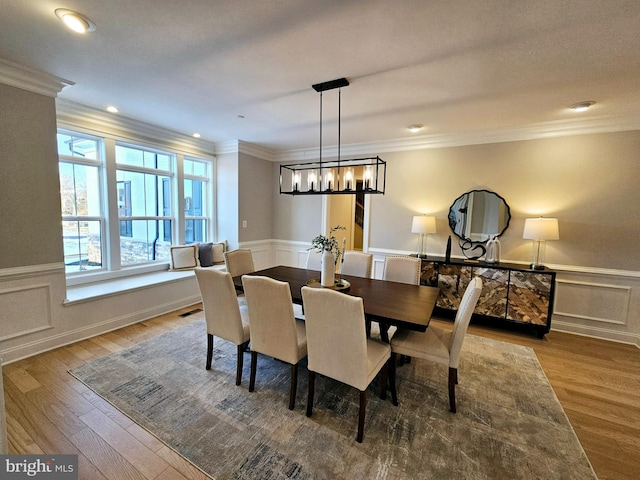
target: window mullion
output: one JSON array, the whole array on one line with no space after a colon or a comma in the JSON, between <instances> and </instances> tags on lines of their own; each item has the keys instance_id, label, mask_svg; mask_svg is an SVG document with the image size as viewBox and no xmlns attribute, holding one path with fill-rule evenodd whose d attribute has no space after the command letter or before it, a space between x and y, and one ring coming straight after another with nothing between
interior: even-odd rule
<instances>
[{"instance_id":1,"label":"window mullion","mask_svg":"<svg viewBox=\"0 0 640 480\"><path fill-rule=\"evenodd\" d=\"M179 245L185 244L185 234L184 189L184 158L182 154L177 154L175 158L176 166L173 184L175 186L174 191L175 192L172 198L173 204L173 214L176 220L176 226L174 236L174 242Z\"/></svg>"},{"instance_id":2,"label":"window mullion","mask_svg":"<svg viewBox=\"0 0 640 480\"><path fill-rule=\"evenodd\" d=\"M106 239L107 246L106 251L108 270L121 270L120 257L120 226L118 217L117 180L117 167L115 155L115 140L106 137L104 141L105 155L105 188L106 208L105 217L107 218L106 227L107 232Z\"/></svg>"}]
</instances>

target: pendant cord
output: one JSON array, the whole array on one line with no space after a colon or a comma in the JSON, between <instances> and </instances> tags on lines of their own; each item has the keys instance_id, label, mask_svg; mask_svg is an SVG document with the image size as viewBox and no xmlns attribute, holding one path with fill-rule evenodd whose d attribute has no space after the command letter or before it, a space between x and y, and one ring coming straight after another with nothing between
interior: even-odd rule
<instances>
[{"instance_id":1,"label":"pendant cord","mask_svg":"<svg viewBox=\"0 0 640 480\"><path fill-rule=\"evenodd\" d=\"M324 93L320 92L320 139L319 143L320 147L319 156L319 184L321 192L325 186L323 185L324 181L322 165L322 146L323 134L322 136L323 130L323 94Z\"/></svg>"},{"instance_id":2,"label":"pendant cord","mask_svg":"<svg viewBox=\"0 0 640 480\"><path fill-rule=\"evenodd\" d=\"M338 140L337 173L337 183L338 189L339 191L341 186L340 183L341 174L340 176L341 142L341 88L339 88L338 91L339 98L338 103Z\"/></svg>"}]
</instances>

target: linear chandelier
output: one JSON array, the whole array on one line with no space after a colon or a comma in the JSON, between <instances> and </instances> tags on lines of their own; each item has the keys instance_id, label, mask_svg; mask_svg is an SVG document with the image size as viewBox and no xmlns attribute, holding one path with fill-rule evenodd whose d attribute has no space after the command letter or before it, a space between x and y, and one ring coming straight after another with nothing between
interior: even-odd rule
<instances>
[{"instance_id":1,"label":"linear chandelier","mask_svg":"<svg viewBox=\"0 0 640 480\"><path fill-rule=\"evenodd\" d=\"M313 85L313 89L320 94L320 145L318 161L290 164L280 166L280 193L292 195L360 194L384 194L386 181L386 162L377 156L373 157L353 159L341 159L340 150L341 118L341 88L350 85L346 77ZM337 160L322 160L322 131L323 119L322 115L323 91L339 88L338 97L338 147Z\"/></svg>"}]
</instances>

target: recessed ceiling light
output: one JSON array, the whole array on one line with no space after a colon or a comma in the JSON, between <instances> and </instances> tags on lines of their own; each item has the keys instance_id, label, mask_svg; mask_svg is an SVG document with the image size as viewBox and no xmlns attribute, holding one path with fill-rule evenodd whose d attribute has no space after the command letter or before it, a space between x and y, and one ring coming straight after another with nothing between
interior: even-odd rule
<instances>
[{"instance_id":1,"label":"recessed ceiling light","mask_svg":"<svg viewBox=\"0 0 640 480\"><path fill-rule=\"evenodd\" d=\"M199 138L202 136L198 133L193 133L193 135L191 135L195 138Z\"/></svg>"},{"instance_id":2,"label":"recessed ceiling light","mask_svg":"<svg viewBox=\"0 0 640 480\"><path fill-rule=\"evenodd\" d=\"M584 101L575 104L570 107L572 109L576 112L583 112L587 110L593 105L597 102L593 101Z\"/></svg>"},{"instance_id":3,"label":"recessed ceiling light","mask_svg":"<svg viewBox=\"0 0 640 480\"><path fill-rule=\"evenodd\" d=\"M408 127L408 128L410 132L415 133L419 132L424 126L421 124L413 124Z\"/></svg>"},{"instance_id":4,"label":"recessed ceiling light","mask_svg":"<svg viewBox=\"0 0 640 480\"><path fill-rule=\"evenodd\" d=\"M236 118L243 119L246 117L244 115L240 114L236 116L238 117Z\"/></svg>"},{"instance_id":5,"label":"recessed ceiling light","mask_svg":"<svg viewBox=\"0 0 640 480\"><path fill-rule=\"evenodd\" d=\"M113 113L117 113L120 111L114 106L107 106L106 109L108 112Z\"/></svg>"},{"instance_id":6,"label":"recessed ceiling light","mask_svg":"<svg viewBox=\"0 0 640 480\"><path fill-rule=\"evenodd\" d=\"M87 17L77 12L67 9L59 8L54 12L59 19L63 21L68 28L78 33L85 33L95 31L96 27L95 23Z\"/></svg>"}]
</instances>

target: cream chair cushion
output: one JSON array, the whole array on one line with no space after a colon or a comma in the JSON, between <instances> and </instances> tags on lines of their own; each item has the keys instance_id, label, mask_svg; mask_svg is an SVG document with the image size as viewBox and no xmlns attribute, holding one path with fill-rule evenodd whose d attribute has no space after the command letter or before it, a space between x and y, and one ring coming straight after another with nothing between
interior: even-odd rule
<instances>
[{"instance_id":1,"label":"cream chair cushion","mask_svg":"<svg viewBox=\"0 0 640 480\"><path fill-rule=\"evenodd\" d=\"M373 255L366 253L354 251L345 251L343 255L343 260L340 273L344 275L348 275L369 278L371 277Z\"/></svg>"},{"instance_id":2,"label":"cream chair cushion","mask_svg":"<svg viewBox=\"0 0 640 480\"><path fill-rule=\"evenodd\" d=\"M322 267L321 258L322 260L322 253L313 250L309 250L307 254L307 260L306 258L305 268L311 270L315 270L320 271Z\"/></svg>"},{"instance_id":3,"label":"cream chair cushion","mask_svg":"<svg viewBox=\"0 0 640 480\"><path fill-rule=\"evenodd\" d=\"M294 365L307 355L307 343L305 323L295 319L289 284L266 277L260 276L244 275L242 279L248 308L251 337L251 350L258 352Z\"/></svg>"},{"instance_id":4,"label":"cream chair cushion","mask_svg":"<svg viewBox=\"0 0 640 480\"><path fill-rule=\"evenodd\" d=\"M234 277L254 272L255 270L251 249L237 249L232 251L224 252L224 257L226 270Z\"/></svg>"},{"instance_id":5,"label":"cream chair cushion","mask_svg":"<svg viewBox=\"0 0 640 480\"><path fill-rule=\"evenodd\" d=\"M421 259L417 257L401 256L387 256L384 263L383 278L384 280L410 284L419 285L420 283L421 263Z\"/></svg>"},{"instance_id":6,"label":"cream chair cushion","mask_svg":"<svg viewBox=\"0 0 640 480\"><path fill-rule=\"evenodd\" d=\"M309 370L329 377L356 388L361 391L365 390L390 356L390 348L388 344L366 338L363 299L326 289L303 287L302 293L305 310L308 342L308 366Z\"/></svg>"},{"instance_id":7,"label":"cream chair cushion","mask_svg":"<svg viewBox=\"0 0 640 480\"><path fill-rule=\"evenodd\" d=\"M195 271L202 298L207 328L207 333L224 339L238 345L249 341L250 335L249 323L247 307L239 304L231 276L228 272L224 272L213 269L197 268Z\"/></svg>"}]
</instances>

